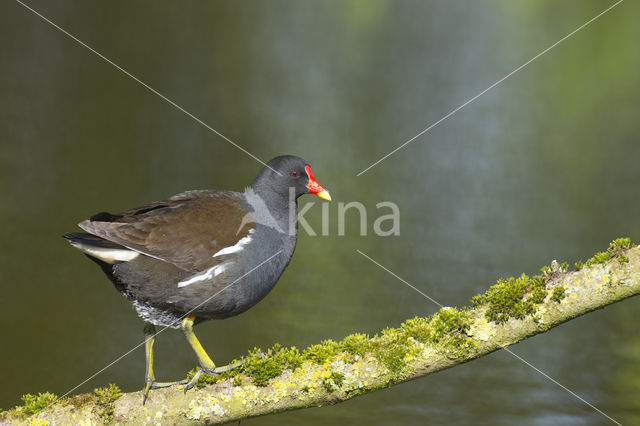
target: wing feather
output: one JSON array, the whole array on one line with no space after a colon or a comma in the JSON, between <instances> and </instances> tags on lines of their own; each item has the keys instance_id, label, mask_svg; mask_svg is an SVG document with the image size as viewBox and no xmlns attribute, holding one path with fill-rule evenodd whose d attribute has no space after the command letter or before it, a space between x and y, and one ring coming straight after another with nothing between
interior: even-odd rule
<instances>
[{"instance_id":1,"label":"wing feather","mask_svg":"<svg viewBox=\"0 0 640 426\"><path fill-rule=\"evenodd\" d=\"M176 195L166 200L135 208L116 214L100 213L80 223L80 227L87 232L144 254L173 264L186 271L198 272L218 264L222 260L212 256L223 249L234 245L255 227L253 220L247 220L248 211L239 193L224 191L208 191L190 191Z\"/></svg>"}]
</instances>

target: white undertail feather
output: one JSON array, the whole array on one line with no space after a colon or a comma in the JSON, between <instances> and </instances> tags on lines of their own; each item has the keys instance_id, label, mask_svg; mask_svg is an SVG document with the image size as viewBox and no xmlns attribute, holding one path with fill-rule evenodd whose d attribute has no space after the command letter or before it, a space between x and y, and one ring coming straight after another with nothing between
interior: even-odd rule
<instances>
[{"instance_id":1,"label":"white undertail feather","mask_svg":"<svg viewBox=\"0 0 640 426\"><path fill-rule=\"evenodd\" d=\"M97 247L80 243L75 241L70 244L85 253L91 256L101 260L107 263L112 264L117 261L130 261L141 255L138 252L123 248L122 249Z\"/></svg>"}]
</instances>

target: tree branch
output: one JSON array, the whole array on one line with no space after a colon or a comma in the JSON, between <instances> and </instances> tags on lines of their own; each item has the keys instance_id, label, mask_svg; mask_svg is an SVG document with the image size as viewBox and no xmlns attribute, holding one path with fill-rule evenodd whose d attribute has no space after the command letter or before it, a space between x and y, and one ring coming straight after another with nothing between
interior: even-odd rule
<instances>
[{"instance_id":1,"label":"tree branch","mask_svg":"<svg viewBox=\"0 0 640 426\"><path fill-rule=\"evenodd\" d=\"M32 416L28 420L46 420L54 424L118 422L206 423L213 424L301 408L333 404L398 383L418 378L483 356L584 314L640 293L640 245L629 249L628 240L620 239L613 242L607 251L596 255L574 272L566 272L567 268L556 263L542 269L542 275L531 278L523 276L517 279L501 280L484 294L473 299L473 307L459 309L445 308L428 318L415 318L407 321L398 328L385 330L373 337L357 334L347 337L341 342L326 341L300 352L293 348L282 348L276 345L265 354L254 351L247 356L242 369L211 380L215 382L185 393L177 387L153 390L143 407L141 392L126 393L86 394L60 400ZM29 412L28 405L1 414L0 421L21 423Z\"/></svg>"}]
</instances>

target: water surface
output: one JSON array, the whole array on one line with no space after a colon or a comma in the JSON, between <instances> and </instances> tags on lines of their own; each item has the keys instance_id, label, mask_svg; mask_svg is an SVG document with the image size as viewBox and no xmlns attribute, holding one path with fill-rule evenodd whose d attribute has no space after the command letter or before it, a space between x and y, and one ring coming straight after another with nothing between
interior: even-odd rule
<instances>
[{"instance_id":1,"label":"water surface","mask_svg":"<svg viewBox=\"0 0 640 426\"><path fill-rule=\"evenodd\" d=\"M444 305L462 305L500 277L535 272L553 259L574 262L605 248L610 240L621 235L640 242L640 146L639 5L627 1L358 178L356 174L606 8L608 1L523 2L501 1L328 1L217 2L176 6L169 2L31 2L32 7L264 161L283 153L300 154L312 164L317 178L333 195L328 236L300 236L294 260L271 295L242 316L198 326L198 335L214 359L221 364L256 346L265 348L276 342L301 348L327 338L339 339L352 332L373 333L411 317L433 313L438 307L358 254L363 251ZM59 237L76 229L74 224L101 210L118 211L195 188L244 189L259 171L260 164L18 4L6 1L1 7L0 68L0 194L0 280L2 287L2 371L1 408L16 405L22 393L44 391L64 393L142 341L142 321L94 265ZM462 366L337 405L250 420L248 424L326 424L332 422L360 424L607 424L605 417L503 350ZM632 299L577 319L510 349L624 425L640 423L638 300ZM356 215L349 216L345 236L338 236L336 204L358 200L368 207L370 231L379 201L394 201L401 209L401 236L392 237L360 236ZM195 358L180 332L168 331L157 340L156 362L158 379L178 379L196 364ZM114 382L127 392L143 385L144 355L140 348L78 389L79 393ZM321 203L316 203L306 219L320 231Z\"/></svg>"}]
</instances>

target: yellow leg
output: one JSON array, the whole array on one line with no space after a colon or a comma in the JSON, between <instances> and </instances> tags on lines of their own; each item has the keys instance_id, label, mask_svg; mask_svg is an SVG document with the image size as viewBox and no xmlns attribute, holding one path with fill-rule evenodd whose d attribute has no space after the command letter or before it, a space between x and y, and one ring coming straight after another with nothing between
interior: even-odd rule
<instances>
[{"instance_id":1,"label":"yellow leg","mask_svg":"<svg viewBox=\"0 0 640 426\"><path fill-rule=\"evenodd\" d=\"M171 382L156 382L153 369L153 347L156 333L154 324L146 323L144 328L145 346L146 369L145 378L145 386L143 390L143 405L145 404L150 390L159 388L168 387L173 385L186 384L186 380Z\"/></svg>"},{"instance_id":2,"label":"yellow leg","mask_svg":"<svg viewBox=\"0 0 640 426\"><path fill-rule=\"evenodd\" d=\"M146 322L144 329L145 347L145 359L146 363L145 382L145 386L143 390L143 406L146 401L151 385L155 382L155 378L153 370L153 348L155 337L155 325Z\"/></svg>"},{"instance_id":3,"label":"yellow leg","mask_svg":"<svg viewBox=\"0 0 640 426\"><path fill-rule=\"evenodd\" d=\"M185 335L187 340L195 352L199 362L204 371L209 374L214 374L216 367L214 363L203 348L193 331L193 325L195 318L194 316L188 315L181 321L181 327Z\"/></svg>"},{"instance_id":4,"label":"yellow leg","mask_svg":"<svg viewBox=\"0 0 640 426\"><path fill-rule=\"evenodd\" d=\"M211 375L217 375L221 373L235 368L241 365L242 362L224 366L216 367L215 364L208 355L200 343L193 331L193 327L195 316L189 315L181 321L181 327L185 335L187 340L193 349L198 359L201 368L196 373L192 379L185 385L185 392L193 387L200 376L204 373Z\"/></svg>"}]
</instances>

